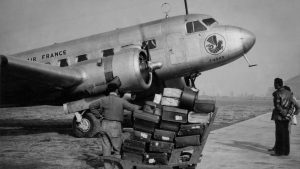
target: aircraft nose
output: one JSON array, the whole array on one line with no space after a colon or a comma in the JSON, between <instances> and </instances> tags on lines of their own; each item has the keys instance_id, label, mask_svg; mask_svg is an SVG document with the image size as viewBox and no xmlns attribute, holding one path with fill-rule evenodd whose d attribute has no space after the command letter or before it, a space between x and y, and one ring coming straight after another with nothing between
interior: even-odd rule
<instances>
[{"instance_id":1,"label":"aircraft nose","mask_svg":"<svg viewBox=\"0 0 300 169\"><path fill-rule=\"evenodd\" d=\"M252 48L255 43L256 39L255 35L251 32L247 30L243 29L240 30L241 34L241 38L243 46L244 53L246 53Z\"/></svg>"}]
</instances>

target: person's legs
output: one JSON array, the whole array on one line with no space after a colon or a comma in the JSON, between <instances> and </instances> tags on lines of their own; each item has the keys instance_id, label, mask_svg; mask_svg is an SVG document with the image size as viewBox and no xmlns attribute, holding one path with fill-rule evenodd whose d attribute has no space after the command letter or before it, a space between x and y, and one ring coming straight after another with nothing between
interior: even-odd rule
<instances>
[{"instance_id":1,"label":"person's legs","mask_svg":"<svg viewBox=\"0 0 300 169\"><path fill-rule=\"evenodd\" d=\"M111 155L111 151L112 149L111 144L109 138L105 135L103 135L102 138L102 146L103 156L109 156ZM110 162L105 160L104 161L104 168L107 169L112 169L114 168Z\"/></svg>"},{"instance_id":2,"label":"person's legs","mask_svg":"<svg viewBox=\"0 0 300 169\"><path fill-rule=\"evenodd\" d=\"M276 134L275 149L275 154L279 154L280 156L282 153L282 149L281 151L282 147L282 129L281 122L278 120L275 121L276 127Z\"/></svg>"},{"instance_id":3,"label":"person's legs","mask_svg":"<svg viewBox=\"0 0 300 169\"><path fill-rule=\"evenodd\" d=\"M290 140L289 136L290 138L289 125L289 121L284 121L282 122L283 124L283 134L282 132L283 136L283 140L282 151L283 155L289 155L290 151Z\"/></svg>"}]
</instances>

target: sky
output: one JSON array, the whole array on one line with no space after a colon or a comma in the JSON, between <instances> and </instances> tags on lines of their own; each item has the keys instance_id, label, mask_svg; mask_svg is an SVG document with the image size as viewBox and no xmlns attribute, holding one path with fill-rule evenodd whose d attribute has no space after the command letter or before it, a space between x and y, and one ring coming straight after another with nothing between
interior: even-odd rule
<instances>
[{"instance_id":1,"label":"sky","mask_svg":"<svg viewBox=\"0 0 300 169\"><path fill-rule=\"evenodd\" d=\"M286 80L300 74L300 24L299 20L300 12L300 0L290 0L286 1L280 0L188 0L189 13L194 13L207 14L212 16L221 24L238 26L246 29L252 32L256 35L256 43L252 49L247 54L248 59L253 63L258 64L258 67L249 68L245 60L241 58L224 66L211 70L202 73L196 81L196 85L200 90L200 92L209 95L231 95L252 94L256 96L264 96L267 92L268 88L273 86L273 78L280 77ZM78 38L150 21L163 18L164 14L161 10L161 5L166 2L170 4L171 8L168 16L173 16L185 14L184 5L183 0L77 0L0 0L0 54L11 54L49 45L58 42L62 42Z\"/></svg>"}]
</instances>

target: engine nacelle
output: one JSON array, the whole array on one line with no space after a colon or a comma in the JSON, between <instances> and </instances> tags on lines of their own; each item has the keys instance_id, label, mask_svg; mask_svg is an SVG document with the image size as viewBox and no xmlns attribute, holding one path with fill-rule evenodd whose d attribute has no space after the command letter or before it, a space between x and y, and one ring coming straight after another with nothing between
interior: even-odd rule
<instances>
[{"instance_id":1,"label":"engine nacelle","mask_svg":"<svg viewBox=\"0 0 300 169\"><path fill-rule=\"evenodd\" d=\"M145 90L149 88L152 82L152 75L153 67L155 67L154 63L149 62L149 58L144 50L137 48L125 48L111 56L105 57L99 59L91 60L90 63L84 64L74 68L79 70L82 74L83 78L83 83L73 89L70 93L77 94L98 95L105 92L107 85L116 77L120 78L121 85L120 90L126 92L136 92Z\"/></svg>"},{"instance_id":2,"label":"engine nacelle","mask_svg":"<svg viewBox=\"0 0 300 169\"><path fill-rule=\"evenodd\" d=\"M131 48L127 49L124 49L120 51L120 52L113 56L112 61L112 68L113 76L119 77L121 82L121 86L120 89L126 91L141 91L149 88L152 82L152 73L150 68L149 70L149 66L148 64L149 58L146 53L146 52L140 49L136 48Z\"/></svg>"}]
</instances>

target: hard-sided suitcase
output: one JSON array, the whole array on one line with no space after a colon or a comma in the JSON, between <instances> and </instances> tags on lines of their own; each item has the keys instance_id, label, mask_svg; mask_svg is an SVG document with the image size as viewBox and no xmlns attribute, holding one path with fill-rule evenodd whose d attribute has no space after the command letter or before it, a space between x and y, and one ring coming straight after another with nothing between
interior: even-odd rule
<instances>
[{"instance_id":1,"label":"hard-sided suitcase","mask_svg":"<svg viewBox=\"0 0 300 169\"><path fill-rule=\"evenodd\" d=\"M155 94L153 101L153 102L157 104L161 104L162 96L161 94Z\"/></svg>"},{"instance_id":2,"label":"hard-sided suitcase","mask_svg":"<svg viewBox=\"0 0 300 169\"><path fill-rule=\"evenodd\" d=\"M188 122L191 123L197 123L208 124L210 121L210 115L212 114L208 113L209 114L205 113L196 113L191 111L190 113L189 111L188 118Z\"/></svg>"},{"instance_id":3,"label":"hard-sided suitcase","mask_svg":"<svg viewBox=\"0 0 300 169\"><path fill-rule=\"evenodd\" d=\"M163 121L163 119L160 124L160 129L161 129L177 132L179 129L179 123L171 122L167 121Z\"/></svg>"},{"instance_id":4,"label":"hard-sided suitcase","mask_svg":"<svg viewBox=\"0 0 300 169\"><path fill-rule=\"evenodd\" d=\"M174 143L167 142L161 141L151 140L150 142L149 151L154 152L160 152L167 153L171 153L171 151L172 151L174 147Z\"/></svg>"},{"instance_id":5,"label":"hard-sided suitcase","mask_svg":"<svg viewBox=\"0 0 300 169\"><path fill-rule=\"evenodd\" d=\"M133 135L135 136L133 137L136 141L137 140L143 141L148 143L149 142L150 142L152 134L140 131L134 130Z\"/></svg>"},{"instance_id":6,"label":"hard-sided suitcase","mask_svg":"<svg viewBox=\"0 0 300 169\"><path fill-rule=\"evenodd\" d=\"M132 140L128 139L129 140L125 140L122 147L123 152L127 152L131 153L142 154L145 152L146 144L146 142L136 140Z\"/></svg>"},{"instance_id":7,"label":"hard-sided suitcase","mask_svg":"<svg viewBox=\"0 0 300 169\"><path fill-rule=\"evenodd\" d=\"M175 98L166 97L162 97L161 105L165 106L169 106L178 107L179 105L179 99Z\"/></svg>"},{"instance_id":8,"label":"hard-sided suitcase","mask_svg":"<svg viewBox=\"0 0 300 169\"><path fill-rule=\"evenodd\" d=\"M182 124L180 127L180 128L177 134L179 135L177 136L183 136L198 135L202 135L204 131L205 127L205 125L203 124Z\"/></svg>"},{"instance_id":9,"label":"hard-sided suitcase","mask_svg":"<svg viewBox=\"0 0 300 169\"><path fill-rule=\"evenodd\" d=\"M182 94L182 90L175 88L164 88L163 92L163 96L166 97L175 98L179 99L180 98Z\"/></svg>"},{"instance_id":10,"label":"hard-sided suitcase","mask_svg":"<svg viewBox=\"0 0 300 169\"><path fill-rule=\"evenodd\" d=\"M134 153L124 152L122 156L122 159L125 160L126 160L139 163L143 161L143 156L142 154L138 154Z\"/></svg>"},{"instance_id":11,"label":"hard-sided suitcase","mask_svg":"<svg viewBox=\"0 0 300 169\"><path fill-rule=\"evenodd\" d=\"M162 141L173 142L173 141L175 137L175 132L166 130L155 129L155 131L153 137L156 140Z\"/></svg>"},{"instance_id":12,"label":"hard-sided suitcase","mask_svg":"<svg viewBox=\"0 0 300 169\"><path fill-rule=\"evenodd\" d=\"M191 135L193 136L188 136L176 137L175 140L175 145L177 148L191 146L199 146L201 143L201 136L199 135Z\"/></svg>"},{"instance_id":13,"label":"hard-sided suitcase","mask_svg":"<svg viewBox=\"0 0 300 169\"><path fill-rule=\"evenodd\" d=\"M216 100L203 100L198 99L195 101L194 108L195 109L193 109L195 113L209 113L214 112L216 102L214 101Z\"/></svg>"},{"instance_id":14,"label":"hard-sided suitcase","mask_svg":"<svg viewBox=\"0 0 300 169\"><path fill-rule=\"evenodd\" d=\"M133 118L134 116L134 120L139 119L140 119L154 123L158 123L160 119L160 116L153 114L146 113L142 111L138 110L136 110L135 112L134 110Z\"/></svg>"},{"instance_id":15,"label":"hard-sided suitcase","mask_svg":"<svg viewBox=\"0 0 300 169\"><path fill-rule=\"evenodd\" d=\"M181 123L186 123L187 121L188 110L172 107L164 106L163 107L162 120Z\"/></svg>"},{"instance_id":16,"label":"hard-sided suitcase","mask_svg":"<svg viewBox=\"0 0 300 169\"><path fill-rule=\"evenodd\" d=\"M193 110L195 101L197 99L198 95L198 90L192 90L191 88L187 87L185 87L182 93L180 100L180 107L190 110Z\"/></svg>"},{"instance_id":17,"label":"hard-sided suitcase","mask_svg":"<svg viewBox=\"0 0 300 169\"><path fill-rule=\"evenodd\" d=\"M153 133L155 129L158 124L144 120L140 119L136 119L135 118L133 127L135 130L142 131L148 133Z\"/></svg>"},{"instance_id":18,"label":"hard-sided suitcase","mask_svg":"<svg viewBox=\"0 0 300 169\"><path fill-rule=\"evenodd\" d=\"M168 162L168 154L166 153L145 153L144 159L144 163L148 164L157 165L166 165Z\"/></svg>"}]
</instances>

